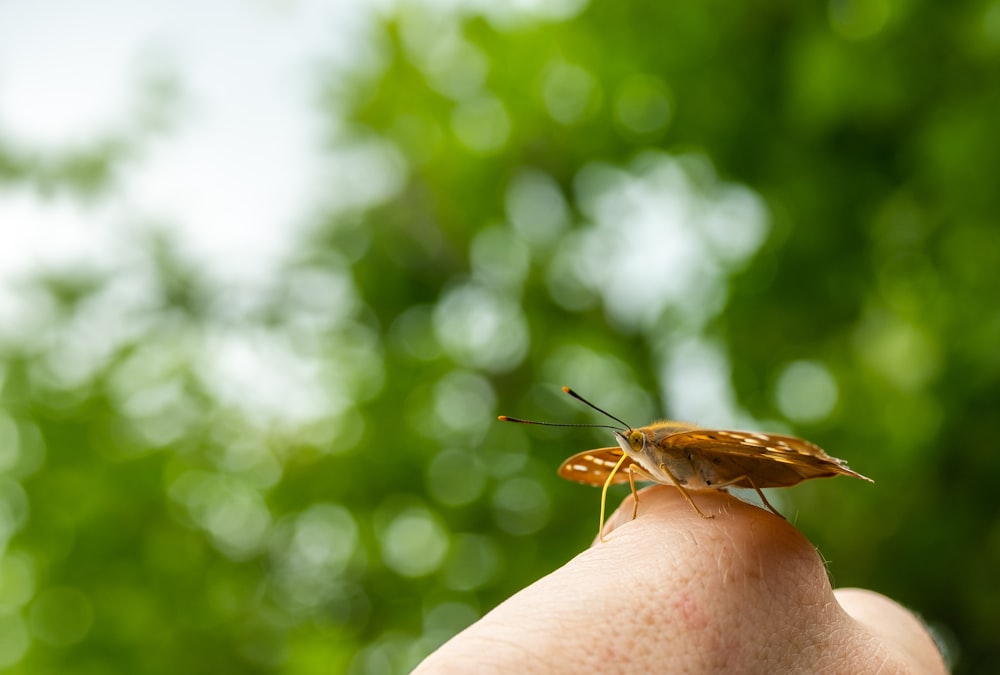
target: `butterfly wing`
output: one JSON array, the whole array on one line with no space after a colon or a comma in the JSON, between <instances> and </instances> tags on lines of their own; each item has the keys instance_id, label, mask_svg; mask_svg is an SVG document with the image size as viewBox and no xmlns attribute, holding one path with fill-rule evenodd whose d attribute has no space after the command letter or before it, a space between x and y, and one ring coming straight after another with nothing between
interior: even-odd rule
<instances>
[{"instance_id":1,"label":"butterfly wing","mask_svg":"<svg viewBox=\"0 0 1000 675\"><path fill-rule=\"evenodd\" d=\"M795 437L781 435L749 432L699 429L669 435L660 441L672 449L697 458L702 462L707 462L717 476L734 479L742 475L751 478L753 485L744 480L732 483L737 486L762 488L791 486L808 479L844 475L874 482L870 479L850 469L844 461L831 456L816 445Z\"/></svg>"},{"instance_id":2,"label":"butterfly wing","mask_svg":"<svg viewBox=\"0 0 1000 675\"><path fill-rule=\"evenodd\" d=\"M614 467L622 459L623 451L618 447L607 447L580 452L570 457L562 463L558 470L558 475L566 479L594 486L603 486ZM628 482L628 467L634 463L631 458L626 458L613 478L612 483L619 483Z\"/></svg>"}]
</instances>

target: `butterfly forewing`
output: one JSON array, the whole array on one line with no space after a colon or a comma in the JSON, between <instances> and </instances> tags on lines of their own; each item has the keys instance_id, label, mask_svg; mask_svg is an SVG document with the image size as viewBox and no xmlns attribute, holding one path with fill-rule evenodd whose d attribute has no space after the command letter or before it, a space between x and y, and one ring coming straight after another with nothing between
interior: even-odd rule
<instances>
[{"instance_id":1,"label":"butterfly forewing","mask_svg":"<svg viewBox=\"0 0 1000 675\"><path fill-rule=\"evenodd\" d=\"M715 466L719 474L747 475L758 488L791 486L807 479L840 475L851 476L871 482L868 478L848 468L843 461L830 456L816 445L795 437L761 433L701 429L669 435L660 441L666 449L692 455Z\"/></svg>"},{"instance_id":2,"label":"butterfly forewing","mask_svg":"<svg viewBox=\"0 0 1000 675\"><path fill-rule=\"evenodd\" d=\"M619 447L607 447L580 452L572 456L563 462L558 471L558 475L566 479L594 486L603 486L616 464L621 460L623 452ZM631 458L626 458L613 478L612 483L628 482L628 467L634 463Z\"/></svg>"}]
</instances>

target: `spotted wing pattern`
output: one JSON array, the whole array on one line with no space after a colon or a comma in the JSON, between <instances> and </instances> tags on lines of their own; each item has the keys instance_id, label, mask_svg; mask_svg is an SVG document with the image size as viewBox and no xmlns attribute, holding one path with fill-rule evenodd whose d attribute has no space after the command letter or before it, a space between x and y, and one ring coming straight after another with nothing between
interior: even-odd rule
<instances>
[{"instance_id":1,"label":"spotted wing pattern","mask_svg":"<svg viewBox=\"0 0 1000 675\"><path fill-rule=\"evenodd\" d=\"M671 452L695 457L719 467L721 472L748 476L758 488L790 486L807 479L840 475L849 476L872 482L872 480L850 469L844 461L831 456L816 445L795 437L763 433L701 429L669 435L658 441L665 447L669 447Z\"/></svg>"},{"instance_id":2,"label":"spotted wing pattern","mask_svg":"<svg viewBox=\"0 0 1000 675\"><path fill-rule=\"evenodd\" d=\"M622 457L623 451L618 447L607 447L580 452L565 460L558 470L558 475L566 479L594 486L602 486L607 480L608 476ZM615 475L612 483L618 483L629 482L628 466L635 464L631 458L626 458Z\"/></svg>"}]
</instances>

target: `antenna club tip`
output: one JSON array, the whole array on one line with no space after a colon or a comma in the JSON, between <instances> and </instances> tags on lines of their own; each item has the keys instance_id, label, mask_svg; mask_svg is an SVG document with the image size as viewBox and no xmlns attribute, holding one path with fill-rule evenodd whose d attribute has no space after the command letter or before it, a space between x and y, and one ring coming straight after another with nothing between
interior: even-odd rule
<instances>
[{"instance_id":1,"label":"antenna club tip","mask_svg":"<svg viewBox=\"0 0 1000 675\"><path fill-rule=\"evenodd\" d=\"M504 415L501 415L497 417L499 421L508 421L508 417Z\"/></svg>"},{"instance_id":2,"label":"antenna club tip","mask_svg":"<svg viewBox=\"0 0 1000 675\"><path fill-rule=\"evenodd\" d=\"M562 386L562 391L565 393L569 394L572 392L571 391L570 387L566 386Z\"/></svg>"}]
</instances>

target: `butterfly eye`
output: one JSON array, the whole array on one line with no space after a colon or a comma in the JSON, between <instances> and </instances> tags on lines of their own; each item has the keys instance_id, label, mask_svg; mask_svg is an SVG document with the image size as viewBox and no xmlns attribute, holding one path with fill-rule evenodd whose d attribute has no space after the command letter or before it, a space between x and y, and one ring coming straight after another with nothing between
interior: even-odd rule
<instances>
[{"instance_id":1,"label":"butterfly eye","mask_svg":"<svg viewBox=\"0 0 1000 675\"><path fill-rule=\"evenodd\" d=\"M642 449L644 444L644 437L642 433L638 430L634 430L630 432L628 439L630 446L637 451Z\"/></svg>"}]
</instances>

